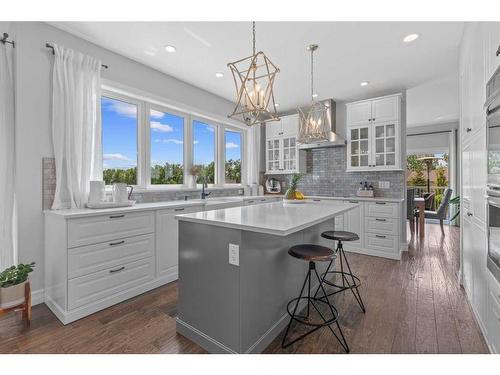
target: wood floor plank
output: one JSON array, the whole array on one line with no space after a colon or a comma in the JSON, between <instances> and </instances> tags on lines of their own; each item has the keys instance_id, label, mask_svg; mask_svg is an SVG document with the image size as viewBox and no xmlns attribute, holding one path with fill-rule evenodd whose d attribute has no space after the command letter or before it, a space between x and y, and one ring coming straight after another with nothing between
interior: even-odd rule
<instances>
[{"instance_id":1,"label":"wood floor plank","mask_svg":"<svg viewBox=\"0 0 500 375\"><path fill-rule=\"evenodd\" d=\"M352 353L487 353L488 349L458 279L459 265L459 229L454 227L445 227L443 236L438 225L426 224L426 239L413 238L409 241L408 251L404 252L401 261L397 261L351 253L347 253L352 269L363 281L360 290L367 312L363 313L350 292L337 295L333 300L340 313L340 323ZM207 353L204 349L175 332L178 291L174 282L64 326L57 319L45 305L34 306L31 329L25 328L19 315L11 314L0 318L0 353ZM265 353L343 353L342 348L328 329L322 329L286 349L281 348L282 333L266 348ZM305 332L303 327L294 327L294 334Z\"/></svg>"}]
</instances>

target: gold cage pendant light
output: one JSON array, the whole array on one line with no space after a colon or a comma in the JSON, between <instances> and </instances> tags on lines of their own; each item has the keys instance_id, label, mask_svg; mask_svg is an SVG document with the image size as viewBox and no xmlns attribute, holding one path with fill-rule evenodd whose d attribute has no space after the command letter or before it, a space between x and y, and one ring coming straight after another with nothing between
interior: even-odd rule
<instances>
[{"instance_id":1,"label":"gold cage pendant light","mask_svg":"<svg viewBox=\"0 0 500 375\"><path fill-rule=\"evenodd\" d=\"M328 107L322 103L314 100L314 52L320 47L316 44L312 44L307 47L307 51L310 51L311 55L311 102L310 106L303 108L298 107L299 121L299 129L298 142L303 143L307 143L316 142L320 140L328 140L329 138L330 129L328 123Z\"/></svg>"},{"instance_id":2,"label":"gold cage pendant light","mask_svg":"<svg viewBox=\"0 0 500 375\"><path fill-rule=\"evenodd\" d=\"M262 51L256 52L255 39L255 22L253 22L253 55L228 64L233 76L237 95L235 108L232 114L227 116L242 122L249 126L263 122L279 120L274 99L273 87L276 75L280 71Z\"/></svg>"}]
</instances>

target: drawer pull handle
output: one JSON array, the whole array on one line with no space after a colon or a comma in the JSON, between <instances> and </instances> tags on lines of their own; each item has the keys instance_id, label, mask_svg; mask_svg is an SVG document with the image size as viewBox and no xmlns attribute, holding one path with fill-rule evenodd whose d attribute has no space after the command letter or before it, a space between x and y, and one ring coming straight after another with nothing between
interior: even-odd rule
<instances>
[{"instance_id":1,"label":"drawer pull handle","mask_svg":"<svg viewBox=\"0 0 500 375\"><path fill-rule=\"evenodd\" d=\"M376 235L376 237L381 238L386 238L386 236L380 235Z\"/></svg>"},{"instance_id":2,"label":"drawer pull handle","mask_svg":"<svg viewBox=\"0 0 500 375\"><path fill-rule=\"evenodd\" d=\"M385 202L375 202L375 204L381 205L385 205L387 203Z\"/></svg>"},{"instance_id":3,"label":"drawer pull handle","mask_svg":"<svg viewBox=\"0 0 500 375\"><path fill-rule=\"evenodd\" d=\"M265 199L260 199L260 201L264 202L265 201L267 200Z\"/></svg>"},{"instance_id":4,"label":"drawer pull handle","mask_svg":"<svg viewBox=\"0 0 500 375\"><path fill-rule=\"evenodd\" d=\"M350 200L349 203L359 203L359 201Z\"/></svg>"},{"instance_id":5,"label":"drawer pull handle","mask_svg":"<svg viewBox=\"0 0 500 375\"><path fill-rule=\"evenodd\" d=\"M253 200L249 200L249 201L246 202L248 203L254 203L254 201Z\"/></svg>"},{"instance_id":6,"label":"drawer pull handle","mask_svg":"<svg viewBox=\"0 0 500 375\"><path fill-rule=\"evenodd\" d=\"M125 269L125 266L122 266L122 267L112 270L109 271L109 273L116 273L121 271Z\"/></svg>"},{"instance_id":7,"label":"drawer pull handle","mask_svg":"<svg viewBox=\"0 0 500 375\"><path fill-rule=\"evenodd\" d=\"M384 222L387 220L385 219L376 218L375 220L378 221Z\"/></svg>"},{"instance_id":8,"label":"drawer pull handle","mask_svg":"<svg viewBox=\"0 0 500 375\"><path fill-rule=\"evenodd\" d=\"M125 240L121 240L121 241L110 243L109 242L109 246L114 246L122 244L126 243L125 242Z\"/></svg>"},{"instance_id":9,"label":"drawer pull handle","mask_svg":"<svg viewBox=\"0 0 500 375\"><path fill-rule=\"evenodd\" d=\"M126 215L122 214L120 215L114 215L108 217L111 219L122 218Z\"/></svg>"},{"instance_id":10,"label":"drawer pull handle","mask_svg":"<svg viewBox=\"0 0 500 375\"><path fill-rule=\"evenodd\" d=\"M322 201L319 199L313 199L313 201L318 202Z\"/></svg>"},{"instance_id":11,"label":"drawer pull handle","mask_svg":"<svg viewBox=\"0 0 500 375\"><path fill-rule=\"evenodd\" d=\"M174 211L178 211L176 212L181 211L185 210L185 208L175 208Z\"/></svg>"}]
</instances>

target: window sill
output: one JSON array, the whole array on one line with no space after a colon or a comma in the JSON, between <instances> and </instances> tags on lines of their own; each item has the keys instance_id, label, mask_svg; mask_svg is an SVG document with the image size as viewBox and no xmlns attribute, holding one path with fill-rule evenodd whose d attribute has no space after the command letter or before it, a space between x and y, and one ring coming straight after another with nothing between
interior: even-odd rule
<instances>
[{"instance_id":1,"label":"window sill","mask_svg":"<svg viewBox=\"0 0 500 375\"><path fill-rule=\"evenodd\" d=\"M145 187L134 187L134 193L144 193L167 192L179 192L202 191L202 185L198 183L197 188L190 188L184 185L180 185L170 186L167 185L155 186L154 185ZM209 191L220 190L226 190L243 189L243 185L239 184L217 185L210 185L205 189Z\"/></svg>"}]
</instances>

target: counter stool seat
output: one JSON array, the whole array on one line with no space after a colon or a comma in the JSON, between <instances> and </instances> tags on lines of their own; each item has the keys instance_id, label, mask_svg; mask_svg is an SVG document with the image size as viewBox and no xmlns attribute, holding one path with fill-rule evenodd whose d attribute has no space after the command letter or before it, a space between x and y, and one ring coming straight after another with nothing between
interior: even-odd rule
<instances>
[{"instance_id":1,"label":"counter stool seat","mask_svg":"<svg viewBox=\"0 0 500 375\"><path fill-rule=\"evenodd\" d=\"M320 235L324 238L332 240L349 241L354 241L359 240L359 238L358 234L352 232L344 231L325 231Z\"/></svg>"},{"instance_id":2,"label":"counter stool seat","mask_svg":"<svg viewBox=\"0 0 500 375\"><path fill-rule=\"evenodd\" d=\"M292 256L296 258L305 260L310 261L330 261L334 255L334 251L327 247L318 245L310 244L303 244L299 245L296 245L289 248L288 253Z\"/></svg>"}]
</instances>

